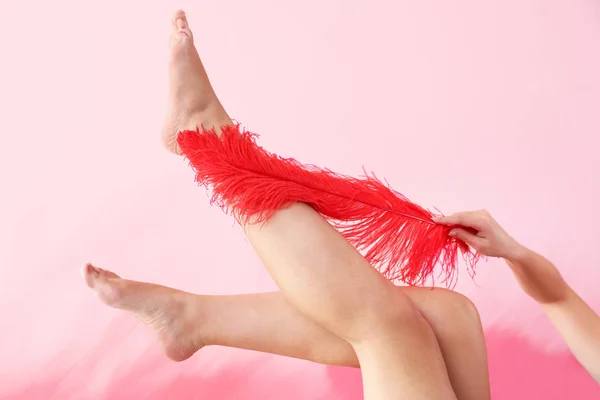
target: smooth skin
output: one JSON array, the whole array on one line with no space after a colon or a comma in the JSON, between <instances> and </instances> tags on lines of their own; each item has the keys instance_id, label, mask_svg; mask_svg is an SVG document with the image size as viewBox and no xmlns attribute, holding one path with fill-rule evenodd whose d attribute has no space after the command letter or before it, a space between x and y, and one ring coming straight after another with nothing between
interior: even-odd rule
<instances>
[{"instance_id":1,"label":"smooth skin","mask_svg":"<svg viewBox=\"0 0 600 400\"><path fill-rule=\"evenodd\" d=\"M477 235L460 228L452 230L451 235L463 240L475 249L488 256L500 257L505 259L525 293L539 303L576 358L599 385L600 383L600 317L565 281L556 267L547 259L522 245L508 234L486 210L458 213L435 221L452 226L458 225L476 230Z\"/></svg>"},{"instance_id":2,"label":"smooth skin","mask_svg":"<svg viewBox=\"0 0 600 400\"><path fill-rule=\"evenodd\" d=\"M398 288L384 278L313 209L303 204L295 204L278 213L264 225L245 225L245 232L280 289L280 293L232 296L198 296L157 285L126 280L113 273L87 264L82 272L86 282L105 304L132 312L154 329L167 356L175 360L184 360L204 345L214 343L346 365L361 366L366 399L489 399L489 385L484 338L477 312L469 301L459 294L443 290ZM169 69L170 91L169 106L162 136L164 145L175 154L180 153L175 140L179 131L199 126L218 127L233 123L217 98L193 43L193 38L185 13L178 12L174 15Z\"/></svg>"},{"instance_id":3,"label":"smooth skin","mask_svg":"<svg viewBox=\"0 0 600 400\"><path fill-rule=\"evenodd\" d=\"M444 366L457 399L490 399L485 345L477 312L467 299L453 292L437 289L395 288L372 273L370 267L307 206L298 205L281 213L264 230L254 226L245 227L248 235L284 292L228 296L199 296L156 285L122 279L112 272L88 265L82 271L86 282L106 305L133 312L156 332L168 357L180 361L188 358L204 345L222 345L296 357L323 363L352 366L363 366L367 398L454 398L448 387ZM525 291L541 304L577 358L598 382L600 323L598 316L564 281L554 266L543 257L521 246L502 229L487 212L460 213L440 220L439 223L468 226L478 231L476 236L459 229L452 232L485 255L505 258ZM170 87L169 108L163 131L163 142L170 151L179 154L176 138L179 131L202 125L218 127L232 122L215 95L193 43L193 37L183 11L174 14L169 71ZM298 244L297 238L308 233L318 235L324 242ZM305 258L302 249L319 250L324 243L332 246L316 257ZM275 238L280 232L285 239L284 249L272 249L281 243ZM357 293L374 293L363 302L357 302ZM301 292L307 289L321 301L309 298ZM423 335L422 340L412 343L409 335ZM381 346L389 346L392 350L387 356ZM337 278L350 272L350 276L342 282ZM300 282L293 282L294 274L300 274ZM430 385L439 385L439 390L428 390ZM417 371L415 382L407 382Z\"/></svg>"}]
</instances>

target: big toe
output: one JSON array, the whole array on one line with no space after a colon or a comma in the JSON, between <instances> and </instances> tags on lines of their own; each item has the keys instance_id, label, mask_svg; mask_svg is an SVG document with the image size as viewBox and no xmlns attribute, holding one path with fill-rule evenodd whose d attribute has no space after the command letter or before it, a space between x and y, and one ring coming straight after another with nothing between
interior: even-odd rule
<instances>
[{"instance_id":1,"label":"big toe","mask_svg":"<svg viewBox=\"0 0 600 400\"><path fill-rule=\"evenodd\" d=\"M172 20L173 30L170 40L171 48L175 50L191 45L193 42L193 34L190 28L188 23L187 18L184 12L180 10L176 12L173 16Z\"/></svg>"},{"instance_id":2,"label":"big toe","mask_svg":"<svg viewBox=\"0 0 600 400\"><path fill-rule=\"evenodd\" d=\"M96 296L106 304L112 306L116 306L122 296L124 282L118 275L113 272L96 267L89 263L88 263L82 267L81 272L83 278L88 287L94 290Z\"/></svg>"},{"instance_id":3,"label":"big toe","mask_svg":"<svg viewBox=\"0 0 600 400\"><path fill-rule=\"evenodd\" d=\"M81 274L85 282L90 288L94 288L101 282L111 279L120 278L116 273L93 266L91 263L86 263L81 269Z\"/></svg>"},{"instance_id":4,"label":"big toe","mask_svg":"<svg viewBox=\"0 0 600 400\"><path fill-rule=\"evenodd\" d=\"M80 271L83 278L88 287L93 288L95 287L97 283L100 278L100 271L91 264L87 263L82 267Z\"/></svg>"},{"instance_id":5,"label":"big toe","mask_svg":"<svg viewBox=\"0 0 600 400\"><path fill-rule=\"evenodd\" d=\"M171 22L173 26L173 28L177 29L177 22L178 20L182 20L187 23L187 18L186 14L184 10L178 9L180 10L175 11L172 16Z\"/></svg>"}]
</instances>

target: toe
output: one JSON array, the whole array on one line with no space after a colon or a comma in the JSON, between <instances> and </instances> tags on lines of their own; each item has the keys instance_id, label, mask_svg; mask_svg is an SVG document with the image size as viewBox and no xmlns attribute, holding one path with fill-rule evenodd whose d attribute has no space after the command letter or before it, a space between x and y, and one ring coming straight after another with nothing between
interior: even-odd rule
<instances>
[{"instance_id":1,"label":"toe","mask_svg":"<svg viewBox=\"0 0 600 400\"><path fill-rule=\"evenodd\" d=\"M172 22L173 28L173 32L171 36L171 45L188 41L188 40L193 42L193 35L191 31L188 23L187 18L184 12L180 10L173 15Z\"/></svg>"},{"instance_id":2,"label":"toe","mask_svg":"<svg viewBox=\"0 0 600 400\"><path fill-rule=\"evenodd\" d=\"M176 49L185 47L187 44L191 42L191 37L187 34L184 32L176 31L171 34L170 41L170 45L171 49Z\"/></svg>"},{"instance_id":3,"label":"toe","mask_svg":"<svg viewBox=\"0 0 600 400\"><path fill-rule=\"evenodd\" d=\"M119 307L121 299L127 293L123 291L127 288L127 281L123 280L116 273L96 267L89 263L82 267L81 273L86 284L95 292L96 296L104 303L112 307Z\"/></svg>"},{"instance_id":4,"label":"toe","mask_svg":"<svg viewBox=\"0 0 600 400\"><path fill-rule=\"evenodd\" d=\"M109 279L119 279L120 277L120 276L113 272L108 270L101 269L101 272L102 270L104 276Z\"/></svg>"},{"instance_id":5,"label":"toe","mask_svg":"<svg viewBox=\"0 0 600 400\"><path fill-rule=\"evenodd\" d=\"M98 279L100 275L98 270L92 265L92 264L88 263L81 268L81 274L84 280L88 287L93 288L94 288Z\"/></svg>"},{"instance_id":6,"label":"toe","mask_svg":"<svg viewBox=\"0 0 600 400\"><path fill-rule=\"evenodd\" d=\"M178 20L183 20L187 25L187 17L184 11L182 10L177 10L173 15L171 21L174 29L177 29L178 27Z\"/></svg>"},{"instance_id":7,"label":"toe","mask_svg":"<svg viewBox=\"0 0 600 400\"><path fill-rule=\"evenodd\" d=\"M121 279L118 275L111 271L106 270L94 266L89 262L82 267L81 272L83 278L86 284L91 288L97 289L98 283L106 281L112 279Z\"/></svg>"}]
</instances>

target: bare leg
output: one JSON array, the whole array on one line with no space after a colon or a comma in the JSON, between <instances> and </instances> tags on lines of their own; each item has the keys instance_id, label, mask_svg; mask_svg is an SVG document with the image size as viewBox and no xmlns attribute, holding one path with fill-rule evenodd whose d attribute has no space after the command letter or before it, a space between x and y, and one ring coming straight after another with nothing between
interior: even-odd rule
<instances>
[{"instance_id":1,"label":"bare leg","mask_svg":"<svg viewBox=\"0 0 600 400\"><path fill-rule=\"evenodd\" d=\"M436 339L429 325L408 297L373 270L357 252L337 234L333 228L309 207L299 204L279 213L262 228L247 226L248 236L289 301L305 315L351 343L362 366L367 398L396 398L401 393L406 397L453 398L445 367ZM176 88L168 121L164 142L174 151L172 138L176 136L178 130L192 128L199 124L211 126L230 122L216 99L204 72L197 72L203 67L193 47L187 22L181 16L175 18L178 27L172 49L183 60L171 66L172 87ZM202 97L197 110L189 110L190 106L180 101L195 90ZM180 85L187 72L194 76L189 85ZM180 79L179 86L172 84L175 79Z\"/></svg>"},{"instance_id":2,"label":"bare leg","mask_svg":"<svg viewBox=\"0 0 600 400\"><path fill-rule=\"evenodd\" d=\"M205 311L202 319L205 323L201 333L205 345L218 345L241 348L305 359L324 364L358 367L358 360L354 351L348 342L336 336L305 317L286 301L280 292L223 296L196 297ZM472 302L458 293L442 289L431 290L422 288L396 288L407 294L430 324L438 340L448 371L451 383L459 400L489 400L489 385L485 339L478 314Z\"/></svg>"},{"instance_id":3,"label":"bare leg","mask_svg":"<svg viewBox=\"0 0 600 400\"><path fill-rule=\"evenodd\" d=\"M162 346L167 355L178 361L188 358L204 345L217 345L257 351L303 359L323 364L353 367L359 367L358 359L350 344L302 315L288 303L280 292L219 296L195 295L157 285L121 279L114 273L87 266L83 272L87 283L95 290L101 300L110 306L131 311L157 331ZM429 322L438 340L448 371L451 383L458 398L462 400L489 400L489 384L485 341L478 314L473 304L464 296L444 289L398 288L408 295Z\"/></svg>"},{"instance_id":4,"label":"bare leg","mask_svg":"<svg viewBox=\"0 0 600 400\"><path fill-rule=\"evenodd\" d=\"M302 313L336 335L350 342L356 353L361 366L366 399L420 398L443 399L455 398L437 340L430 326L409 298L370 266L362 256L348 243L317 213L307 205L297 203L280 211L263 225L248 224L245 228L247 236L275 281L288 301Z\"/></svg>"}]
</instances>

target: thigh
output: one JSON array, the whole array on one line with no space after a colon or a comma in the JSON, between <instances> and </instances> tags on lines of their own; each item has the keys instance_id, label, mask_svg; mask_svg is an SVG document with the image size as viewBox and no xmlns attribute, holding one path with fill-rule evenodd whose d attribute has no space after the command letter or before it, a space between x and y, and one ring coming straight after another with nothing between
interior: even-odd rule
<instances>
[{"instance_id":1,"label":"thigh","mask_svg":"<svg viewBox=\"0 0 600 400\"><path fill-rule=\"evenodd\" d=\"M338 336L348 340L355 350L363 372L366 398L387 400L396 399L450 399L455 398L437 340L430 326L410 298L380 274L326 221L309 206L297 203L278 212L263 225L249 224L245 226L246 234L275 281L291 304L307 317Z\"/></svg>"},{"instance_id":2,"label":"thigh","mask_svg":"<svg viewBox=\"0 0 600 400\"><path fill-rule=\"evenodd\" d=\"M258 225L251 224L245 226L245 231L251 243L278 286L288 301L303 314L340 337L349 341L363 339L380 323L395 318L411 306L409 299L370 265L353 246L348 243L331 225L310 207L304 204L297 203L278 212L264 224Z\"/></svg>"}]
</instances>

